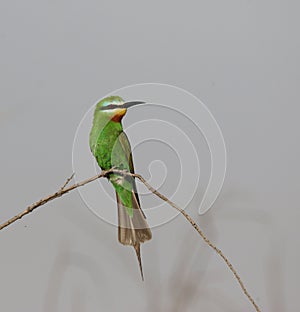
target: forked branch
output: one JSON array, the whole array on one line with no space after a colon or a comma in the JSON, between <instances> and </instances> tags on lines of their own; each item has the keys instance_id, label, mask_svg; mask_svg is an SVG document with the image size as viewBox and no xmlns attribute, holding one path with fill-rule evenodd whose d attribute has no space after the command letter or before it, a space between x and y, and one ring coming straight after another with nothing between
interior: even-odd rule
<instances>
[{"instance_id":1,"label":"forked branch","mask_svg":"<svg viewBox=\"0 0 300 312\"><path fill-rule=\"evenodd\" d=\"M67 186L72 179L74 175L74 173L68 178L64 184L59 190L54 193L43 198L27 207L25 210L0 225L0 230L1 230L15 222L20 219L24 216L30 213L39 207L55 199L60 197L69 192L75 189L83 186L87 184L100 178L107 177L108 174L112 173L116 173L122 175L129 175L134 177L140 180L153 194L157 196L161 199L166 202L172 207L182 214L198 233L208 246L210 246L224 261L230 270L234 275L240 286L243 292L249 300L257 312L261 312L258 306L247 290L239 275L231 263L221 250L216 247L205 235L196 223L186 212L155 189L139 174L133 174L122 170L110 169L90 178L74 184L68 187Z\"/></svg>"}]
</instances>

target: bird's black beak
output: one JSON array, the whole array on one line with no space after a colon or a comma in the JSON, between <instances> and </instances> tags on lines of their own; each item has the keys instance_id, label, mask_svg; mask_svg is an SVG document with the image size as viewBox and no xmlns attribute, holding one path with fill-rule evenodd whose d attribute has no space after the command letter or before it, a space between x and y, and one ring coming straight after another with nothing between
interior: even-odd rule
<instances>
[{"instance_id":1,"label":"bird's black beak","mask_svg":"<svg viewBox=\"0 0 300 312\"><path fill-rule=\"evenodd\" d=\"M141 101L133 101L129 102L126 102L122 105L121 106L122 108L126 108L126 109L133 106L141 104L145 104L145 102Z\"/></svg>"}]
</instances>

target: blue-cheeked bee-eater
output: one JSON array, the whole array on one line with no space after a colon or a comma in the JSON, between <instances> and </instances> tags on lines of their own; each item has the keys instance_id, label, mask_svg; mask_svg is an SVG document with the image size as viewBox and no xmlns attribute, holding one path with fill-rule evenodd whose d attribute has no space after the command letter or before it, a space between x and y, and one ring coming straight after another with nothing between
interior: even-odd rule
<instances>
[{"instance_id":1,"label":"blue-cheeked bee-eater","mask_svg":"<svg viewBox=\"0 0 300 312\"><path fill-rule=\"evenodd\" d=\"M101 100L97 104L94 112L93 125L90 134L90 148L98 164L102 170L116 169L121 170L125 170L134 174L134 168L130 143L122 127L122 120L128 108L135 105L145 103L139 101L125 102L120 96L111 96ZM143 280L143 274L140 249L140 244L151 239L152 235L144 214L140 206L140 202L134 177L127 175L115 173L110 173L107 177L115 189L118 209L118 239L121 244L134 247L138 260L142 278Z\"/></svg>"}]
</instances>

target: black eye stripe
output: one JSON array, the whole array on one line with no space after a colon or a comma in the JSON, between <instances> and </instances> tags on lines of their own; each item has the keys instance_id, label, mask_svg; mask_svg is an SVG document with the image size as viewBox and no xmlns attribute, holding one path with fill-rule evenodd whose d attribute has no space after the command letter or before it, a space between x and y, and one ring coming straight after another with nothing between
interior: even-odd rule
<instances>
[{"instance_id":1,"label":"black eye stripe","mask_svg":"<svg viewBox=\"0 0 300 312\"><path fill-rule=\"evenodd\" d=\"M120 107L120 105L114 104L109 104L109 105L98 108L101 110L108 110L118 108Z\"/></svg>"}]
</instances>

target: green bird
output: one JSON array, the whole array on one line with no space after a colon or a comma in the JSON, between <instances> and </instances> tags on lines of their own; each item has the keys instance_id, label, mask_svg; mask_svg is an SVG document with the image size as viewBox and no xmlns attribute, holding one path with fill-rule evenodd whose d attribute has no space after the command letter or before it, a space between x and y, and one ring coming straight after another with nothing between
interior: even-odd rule
<instances>
[{"instance_id":1,"label":"green bird","mask_svg":"<svg viewBox=\"0 0 300 312\"><path fill-rule=\"evenodd\" d=\"M140 101L126 102L119 96L110 96L97 103L94 113L93 124L89 137L90 148L98 164L102 170L108 170L112 168L120 170L125 170L134 174L134 169L131 149L129 141L123 129L121 122L128 108L135 105L145 103ZM140 244L151 239L152 235L144 214L141 208L134 177L112 173L108 175L108 179L112 184L115 189L118 209L118 239L121 244L134 247L138 260L142 279L144 279L143 274L140 249Z\"/></svg>"}]
</instances>

